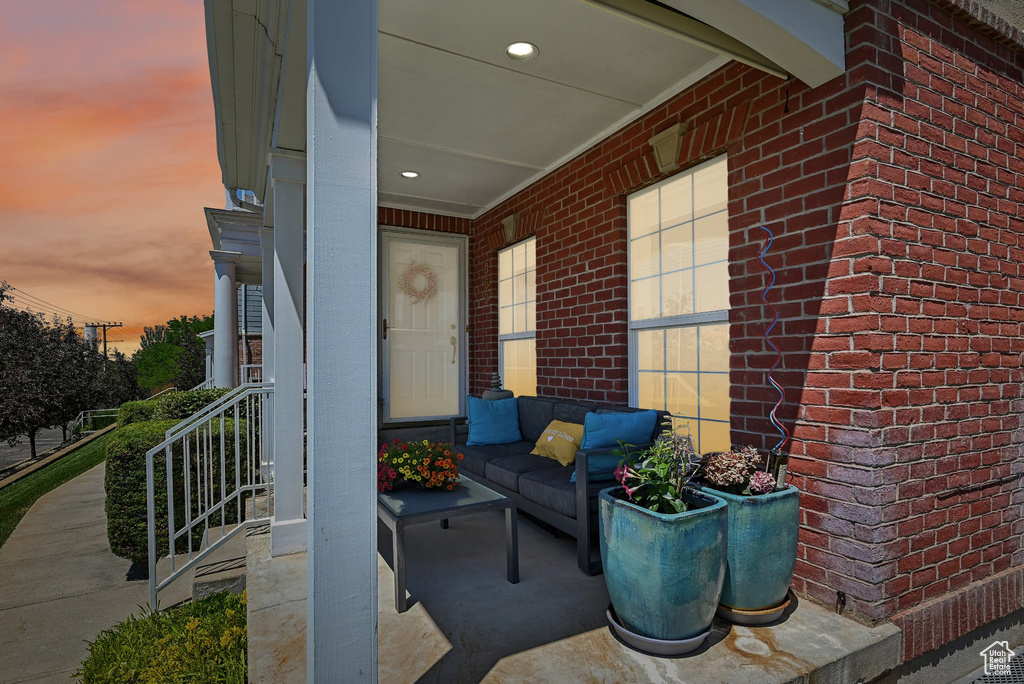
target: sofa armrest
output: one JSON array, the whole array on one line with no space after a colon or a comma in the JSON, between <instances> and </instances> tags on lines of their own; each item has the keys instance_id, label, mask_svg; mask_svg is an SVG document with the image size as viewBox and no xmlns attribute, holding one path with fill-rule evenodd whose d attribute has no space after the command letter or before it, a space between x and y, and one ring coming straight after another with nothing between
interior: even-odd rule
<instances>
[{"instance_id":1,"label":"sofa armrest","mask_svg":"<svg viewBox=\"0 0 1024 684\"><path fill-rule=\"evenodd\" d=\"M462 442L464 444L468 435L468 425L466 416L456 416L449 419L449 442L453 447L460 443L458 440L460 436L463 437Z\"/></svg>"}]
</instances>

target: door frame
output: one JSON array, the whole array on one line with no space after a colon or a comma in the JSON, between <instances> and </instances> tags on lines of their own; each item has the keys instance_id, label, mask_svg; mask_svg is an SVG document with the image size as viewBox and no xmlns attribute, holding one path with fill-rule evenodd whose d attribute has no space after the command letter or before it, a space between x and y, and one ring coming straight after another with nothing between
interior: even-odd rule
<instances>
[{"instance_id":1,"label":"door frame","mask_svg":"<svg viewBox=\"0 0 1024 684\"><path fill-rule=\"evenodd\" d=\"M387 426L432 421L445 421L451 416L445 415L404 418L391 418L390 413L390 360L383 334L383 322L389 315L387 291L389 287L391 275L388 270L388 242L394 239L455 246L458 250L459 274L459 319L456 330L459 348L458 359L458 416L466 416L466 398L468 391L468 236L459 234L384 225L379 225L378 236L378 336L378 372L381 424Z\"/></svg>"}]
</instances>

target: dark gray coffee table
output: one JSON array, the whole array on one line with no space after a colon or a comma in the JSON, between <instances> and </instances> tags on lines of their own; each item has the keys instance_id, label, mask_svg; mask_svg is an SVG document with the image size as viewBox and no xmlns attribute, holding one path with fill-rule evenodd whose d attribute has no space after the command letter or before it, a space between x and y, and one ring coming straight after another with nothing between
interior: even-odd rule
<instances>
[{"instance_id":1,"label":"dark gray coffee table","mask_svg":"<svg viewBox=\"0 0 1024 684\"><path fill-rule=\"evenodd\" d=\"M409 487L378 493L377 515L392 532L396 611L400 613L407 611L405 577L404 530L409 525L437 520L443 528L448 528L448 519L475 514L491 510L505 510L506 532L507 580L514 584L519 582L517 519L516 505L508 498L464 477L452 491L435 491Z\"/></svg>"}]
</instances>

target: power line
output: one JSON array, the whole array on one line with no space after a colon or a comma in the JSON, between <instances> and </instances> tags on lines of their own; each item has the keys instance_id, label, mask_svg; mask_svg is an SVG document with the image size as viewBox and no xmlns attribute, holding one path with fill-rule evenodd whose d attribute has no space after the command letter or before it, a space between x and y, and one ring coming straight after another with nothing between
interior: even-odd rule
<instances>
[{"instance_id":1,"label":"power line","mask_svg":"<svg viewBox=\"0 0 1024 684\"><path fill-rule=\"evenodd\" d=\"M23 299L33 300L41 304L63 312L68 315L79 318L83 320L101 321L105 320L96 317L85 315L75 312L42 299L28 293L13 286L9 286L12 291L20 294Z\"/></svg>"},{"instance_id":2,"label":"power line","mask_svg":"<svg viewBox=\"0 0 1024 684\"><path fill-rule=\"evenodd\" d=\"M70 315L64 312L40 306L32 302L15 297L10 300L19 310L51 316L56 316L62 319L69 318L75 321L87 321L85 319Z\"/></svg>"}]
</instances>

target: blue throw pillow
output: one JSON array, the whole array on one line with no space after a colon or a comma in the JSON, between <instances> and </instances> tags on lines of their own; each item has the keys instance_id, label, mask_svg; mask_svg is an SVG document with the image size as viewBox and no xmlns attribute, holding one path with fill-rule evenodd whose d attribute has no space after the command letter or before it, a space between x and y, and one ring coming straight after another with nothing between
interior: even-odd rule
<instances>
[{"instance_id":1,"label":"blue throw pillow","mask_svg":"<svg viewBox=\"0 0 1024 684\"><path fill-rule=\"evenodd\" d=\"M619 446L619 442L627 444L644 444L651 440L657 421L657 413L654 409L625 413L587 413L585 417L583 440L580 449L590 449Z\"/></svg>"},{"instance_id":2,"label":"blue throw pillow","mask_svg":"<svg viewBox=\"0 0 1024 684\"><path fill-rule=\"evenodd\" d=\"M587 461L588 467L588 481L592 482L615 481L614 472L619 465L623 461L623 456L616 454L596 454L588 457ZM574 470L569 481L575 483L577 480L577 475Z\"/></svg>"},{"instance_id":3,"label":"blue throw pillow","mask_svg":"<svg viewBox=\"0 0 1024 684\"><path fill-rule=\"evenodd\" d=\"M470 396L468 397L467 412L469 432L466 444L468 446L512 443L522 441L518 418L518 403L515 397L497 400L485 400Z\"/></svg>"}]
</instances>

